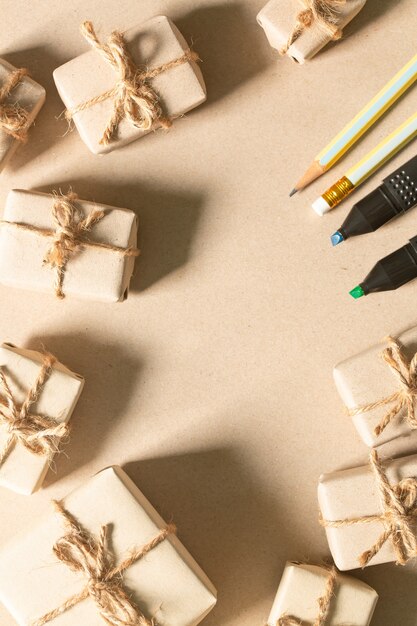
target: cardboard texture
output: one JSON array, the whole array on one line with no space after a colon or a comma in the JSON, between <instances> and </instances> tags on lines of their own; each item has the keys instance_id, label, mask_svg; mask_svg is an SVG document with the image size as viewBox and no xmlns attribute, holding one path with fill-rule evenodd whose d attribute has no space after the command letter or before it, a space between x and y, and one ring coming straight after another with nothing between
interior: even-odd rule
<instances>
[{"instance_id":1,"label":"cardboard texture","mask_svg":"<svg viewBox=\"0 0 417 626\"><path fill-rule=\"evenodd\" d=\"M52 373L46 382L37 401L32 406L30 412L51 417L61 424L69 421L84 386L83 376L73 373L58 361L54 364ZM9 455L0 466L0 485L21 494L29 495L40 488L54 458L36 455L18 442L11 448ZM42 353L32 350L21 349L5 342L0 348L0 364L15 401L20 404L25 400L27 393L34 383L38 375L44 357ZM6 444L8 437L6 426L0 425L0 449Z\"/></svg>"},{"instance_id":2,"label":"cardboard texture","mask_svg":"<svg viewBox=\"0 0 417 626\"><path fill-rule=\"evenodd\" d=\"M114 69L97 51L93 49L55 69L53 76L59 93L67 109L71 110L83 103L106 92L114 86L118 78ZM181 57L189 46L177 28L169 18L164 16L158 16L125 32L124 36L134 62L141 67L155 68ZM201 71L194 60L163 72L149 81L159 96L165 114L174 120L206 101L206 89ZM115 139L108 145L101 145L100 141L107 124L113 113L114 98L110 98L74 115L73 119L82 139L93 153L97 154L109 152L125 145L143 136L152 130L144 131L134 126L126 119L121 120Z\"/></svg>"},{"instance_id":3,"label":"cardboard texture","mask_svg":"<svg viewBox=\"0 0 417 626\"><path fill-rule=\"evenodd\" d=\"M318 496L321 513L324 520L332 521L357 518L382 513L381 498L375 478L370 466L364 466L356 468L324 474L320 478L318 490ZM326 533L332 555L335 563L340 570L351 570L359 567L358 559L361 554L372 547L384 530L384 524L379 521L372 521L336 528L326 527ZM384 463L388 479L391 485L397 484L404 478L417 478L417 455L411 455ZM389 538L368 565L375 565L395 561L396 556L391 542Z\"/></svg>"},{"instance_id":4,"label":"cardboard texture","mask_svg":"<svg viewBox=\"0 0 417 626\"><path fill-rule=\"evenodd\" d=\"M294 616L304 624L313 624L318 615L318 599L324 594L329 573L328 569L316 565L287 562L268 621L268 626L276 626L279 618L285 615ZM351 626L369 626L378 600L378 593L366 584L353 577L339 574L337 578L337 586L335 594L332 599L330 611L325 626L340 626L344 624Z\"/></svg>"},{"instance_id":5,"label":"cardboard texture","mask_svg":"<svg viewBox=\"0 0 417 626\"><path fill-rule=\"evenodd\" d=\"M335 366L333 373L335 384L345 405L349 409L355 409L388 397L399 390L399 383L389 367L383 360L381 355L387 344L382 341L368 349L345 360ZM392 420L385 430L378 436L373 431L387 413L393 407L394 403L351 417L358 432L366 445L373 447L383 444L401 436L409 435L412 430L404 420L405 410ZM405 354L410 361L417 351L417 326L398 336L399 343L403 346Z\"/></svg>"},{"instance_id":6,"label":"cardboard texture","mask_svg":"<svg viewBox=\"0 0 417 626\"><path fill-rule=\"evenodd\" d=\"M135 259L110 250L95 248L84 246L82 250L74 254L67 263L63 284L63 289L66 296L74 296L106 302L118 302L127 298L130 280L132 275ZM0 233L0 282L4 285L26 289L35 289L50 293L54 297L54 284L55 270L43 264L43 260L47 251L51 245L52 239L46 238L33 231L19 230L8 224L3 224ZM137 217L133 211L77 199L76 203L81 209L84 216L96 209L102 209L105 213L104 218L94 225L88 236L92 241L108 243L122 248L135 247L137 243ZM8 195L3 217L5 221L28 224L39 228L55 230L51 209L54 197L49 194L22 190L13 190Z\"/></svg>"},{"instance_id":7,"label":"cardboard texture","mask_svg":"<svg viewBox=\"0 0 417 626\"><path fill-rule=\"evenodd\" d=\"M6 547L0 553L0 598L20 626L26 626L57 607L71 596L82 590L86 583L85 577L73 571L55 558L52 549L57 540L65 534L62 519L56 514L52 513L38 525L29 531L26 536ZM216 603L216 592L212 584L176 536L170 536L124 572L123 583L143 611L161 626L196 626ZM111 527L110 541L116 564L121 562L130 550L146 544L165 527L165 522L122 469L114 466L100 472L64 500L64 506L87 530L96 536L103 524ZM51 623L61 626L72 626L76 624L87 624L91 626L103 626L105 623L92 599L88 598L61 615Z\"/></svg>"},{"instance_id":8,"label":"cardboard texture","mask_svg":"<svg viewBox=\"0 0 417 626\"><path fill-rule=\"evenodd\" d=\"M270 0L258 14L257 21L264 30L267 38L271 46L279 51L286 45L296 22L297 15L305 8L305 4L299 0ZM286 53L292 60L302 64L316 55L325 45L331 41L331 36L322 29L317 23L313 23L310 27L306 28L288 49ZM337 27L341 30L358 14L365 4L366 0L348 0L345 4L337 8L338 14Z\"/></svg>"},{"instance_id":9,"label":"cardboard texture","mask_svg":"<svg viewBox=\"0 0 417 626\"><path fill-rule=\"evenodd\" d=\"M18 104L28 112L28 126L32 125L45 101L46 93L45 89L30 77L26 76L21 81L13 90L9 96L4 102L8 104ZM10 135L0 129L0 172L13 155L18 146L23 143L15 139ZM17 68L6 61L0 58L0 85L2 85L10 73Z\"/></svg>"}]
</instances>

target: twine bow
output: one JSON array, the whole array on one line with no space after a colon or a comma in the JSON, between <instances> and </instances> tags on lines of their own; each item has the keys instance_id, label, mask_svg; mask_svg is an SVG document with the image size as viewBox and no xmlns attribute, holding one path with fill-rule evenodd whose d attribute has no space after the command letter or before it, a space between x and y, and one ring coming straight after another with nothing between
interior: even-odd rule
<instances>
[{"instance_id":1,"label":"twine bow","mask_svg":"<svg viewBox=\"0 0 417 626\"><path fill-rule=\"evenodd\" d=\"M15 443L19 443L34 454L42 456L52 456L58 449L59 442L68 434L68 425L57 422L54 418L31 413L31 407L37 400L52 371L56 358L50 354L46 354L38 375L32 387L28 392L25 399L21 405L17 403L11 391L4 372L0 367L0 384L2 396L0 400L0 424L7 429L8 437L0 452L0 465L1 467Z\"/></svg>"},{"instance_id":2,"label":"twine bow","mask_svg":"<svg viewBox=\"0 0 417 626\"><path fill-rule=\"evenodd\" d=\"M174 525L169 525L146 544L140 548L131 552L119 565L114 565L112 556L108 547L108 526L102 525L98 537L94 536L82 527L78 521L66 510L60 502L54 501L56 511L63 520L67 531L65 535L57 541L53 548L54 553L59 560L73 571L82 573L87 581L81 592L72 596L58 607L31 623L31 626L43 626L72 608L87 598L92 598L103 620L111 626L156 626L155 620L147 618L138 606L132 601L123 585L123 573L136 562L143 558L165 540L169 535L177 533Z\"/></svg>"},{"instance_id":3,"label":"twine bow","mask_svg":"<svg viewBox=\"0 0 417 626\"><path fill-rule=\"evenodd\" d=\"M290 47L301 35L305 29L310 28L313 24L317 24L332 40L339 40L342 36L342 32L338 27L339 11L340 7L346 5L346 0L301 0L304 7L297 15L294 26L285 45L279 51L281 55L285 55Z\"/></svg>"},{"instance_id":4,"label":"twine bow","mask_svg":"<svg viewBox=\"0 0 417 626\"><path fill-rule=\"evenodd\" d=\"M83 218L81 209L73 203L79 198L75 193L70 192L66 195L54 193L54 199L52 209L52 215L56 230L44 229L27 224L7 221L3 220L0 224L10 226L22 230L34 232L53 241L44 258L43 264L55 269L55 279L54 284L56 297L64 298L63 285L65 272L68 261L85 247L105 249L122 255L126 257L139 255L139 250L133 247L124 248L110 244L92 241L85 236L90 232L96 224L105 217L105 212L101 210L95 210Z\"/></svg>"},{"instance_id":5,"label":"twine bow","mask_svg":"<svg viewBox=\"0 0 417 626\"><path fill-rule=\"evenodd\" d=\"M164 115L158 95L149 82L154 77L175 67L191 61L199 61L198 54L189 49L179 58L152 69L139 70L128 51L127 45L122 33L114 30L106 44L100 42L90 21L85 21L81 27L81 33L92 47L111 65L117 74L117 81L113 88L65 112L66 120L71 121L74 115L110 98L114 98L113 112L99 143L103 145L108 145L114 137L121 121L125 118L135 127L144 131L148 131L158 122L160 126L166 129L172 125L172 120Z\"/></svg>"},{"instance_id":6,"label":"twine bow","mask_svg":"<svg viewBox=\"0 0 417 626\"><path fill-rule=\"evenodd\" d=\"M337 528L364 523L380 522L384 525L385 529L372 547L361 554L359 558L360 567L365 567L380 550L387 541L391 540L396 556L397 564L404 565L412 558L417 556L417 538L415 532L415 527L417 519L417 478L408 478L401 480L397 485L391 486L377 452L373 450L370 456L370 464L374 474L380 497L383 510L381 514L365 516L356 518L332 521L320 519L321 524L325 527Z\"/></svg>"},{"instance_id":7,"label":"twine bow","mask_svg":"<svg viewBox=\"0 0 417 626\"><path fill-rule=\"evenodd\" d=\"M28 111L22 107L18 103L10 104L6 102L14 89L21 81L23 77L28 75L29 71L25 68L21 68L10 72L4 84L0 86L0 130L11 136L15 139L22 142L26 141L27 137L27 130L29 125L28 121L29 117Z\"/></svg>"},{"instance_id":8,"label":"twine bow","mask_svg":"<svg viewBox=\"0 0 417 626\"><path fill-rule=\"evenodd\" d=\"M382 353L382 357L399 383L399 390L387 397L377 401L348 411L350 416L354 416L372 411L377 408L384 406L393 405L380 422L374 429L374 435L379 436L394 419L399 417L405 409L404 419L411 429L417 429L417 417L415 409L415 403L417 396L417 352L410 362L404 354L400 343L392 337L387 337L388 346Z\"/></svg>"}]
</instances>

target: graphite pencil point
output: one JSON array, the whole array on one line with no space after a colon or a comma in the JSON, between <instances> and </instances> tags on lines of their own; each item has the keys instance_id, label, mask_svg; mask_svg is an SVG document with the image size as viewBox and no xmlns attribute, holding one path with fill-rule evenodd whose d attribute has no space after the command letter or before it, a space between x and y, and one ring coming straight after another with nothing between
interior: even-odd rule
<instances>
[{"instance_id":1,"label":"graphite pencil point","mask_svg":"<svg viewBox=\"0 0 417 626\"><path fill-rule=\"evenodd\" d=\"M289 196L290 197L291 197L297 193L299 191L297 190L299 189L293 188L290 193Z\"/></svg>"}]
</instances>

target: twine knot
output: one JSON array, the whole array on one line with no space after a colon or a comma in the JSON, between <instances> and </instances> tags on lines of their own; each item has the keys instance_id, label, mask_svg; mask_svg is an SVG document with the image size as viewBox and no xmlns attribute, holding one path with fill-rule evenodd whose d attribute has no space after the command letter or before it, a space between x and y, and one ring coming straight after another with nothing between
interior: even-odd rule
<instances>
[{"instance_id":1,"label":"twine knot","mask_svg":"<svg viewBox=\"0 0 417 626\"><path fill-rule=\"evenodd\" d=\"M4 370L0 367L0 385L2 396L0 400L0 424L6 429L8 436L5 443L0 451L0 465L1 467L15 443L19 443L34 454L51 457L58 450L59 444L69 431L68 426L62 423L58 423L54 418L31 413L31 407L37 400L52 371L56 358L47 353L43 360L41 368L33 386L28 392L24 401L21 405L16 402L6 378Z\"/></svg>"},{"instance_id":2,"label":"twine knot","mask_svg":"<svg viewBox=\"0 0 417 626\"><path fill-rule=\"evenodd\" d=\"M382 353L382 357L397 380L399 386L399 390L389 396L377 401L348 411L350 417L369 412L382 406L393 405L392 407L381 420L374 430L374 435L379 436L394 419L399 417L405 411L404 419L411 429L417 429L417 417L415 409L415 404L417 396L417 352L411 360L407 359L399 342L392 337L388 337L387 340L388 345Z\"/></svg>"},{"instance_id":3,"label":"twine knot","mask_svg":"<svg viewBox=\"0 0 417 626\"><path fill-rule=\"evenodd\" d=\"M360 555L359 560L361 567L365 567L380 550L387 540L391 540L396 557L396 564L404 565L412 558L417 556L417 538L415 533L417 518L417 478L407 478L402 480L396 485L392 486L389 481L385 470L379 458L377 451L373 450L370 456L370 464L375 477L380 497L383 512L379 514L350 519L332 521L320 519L322 526L337 528L360 523L381 522L385 529L371 548Z\"/></svg>"},{"instance_id":4,"label":"twine knot","mask_svg":"<svg viewBox=\"0 0 417 626\"><path fill-rule=\"evenodd\" d=\"M156 626L154 619L146 617L139 607L135 604L124 587L123 580L123 574L131 565L144 557L172 534L176 532L175 526L169 525L163 529L150 541L139 549L133 551L118 565L114 565L114 559L108 547L108 538L109 528L106 524L101 527L97 538L81 526L79 522L64 508L61 502L54 501L56 511L63 521L67 530L66 534L57 541L53 548L54 553L58 560L73 571L82 573L87 580L83 589L56 608L32 623L31 626L43 626L64 613L84 600L90 598L94 601L99 612L104 621L111 626Z\"/></svg>"},{"instance_id":5,"label":"twine knot","mask_svg":"<svg viewBox=\"0 0 417 626\"><path fill-rule=\"evenodd\" d=\"M140 70L135 64L128 50L126 42L122 33L118 31L113 31L107 43L100 42L90 21L85 21L81 27L81 33L87 41L113 68L117 74L116 84L112 89L85 102L70 110L65 110L65 117L70 122L75 114L110 98L114 98L113 112L99 143L107 146L113 139L118 129L120 122L125 118L135 127L143 131L148 131L158 124L167 130L172 124L172 120L163 113L160 98L149 82L153 78L161 73L190 61L199 62L198 54L188 49L181 57L150 70Z\"/></svg>"},{"instance_id":6,"label":"twine knot","mask_svg":"<svg viewBox=\"0 0 417 626\"><path fill-rule=\"evenodd\" d=\"M279 51L281 55L285 55L290 47L301 35L305 29L310 28L313 24L317 24L332 40L339 40L342 36L342 32L337 25L339 17L339 11L340 7L346 4L346 0L301 0L305 8L297 14L294 26L285 45Z\"/></svg>"},{"instance_id":7,"label":"twine knot","mask_svg":"<svg viewBox=\"0 0 417 626\"><path fill-rule=\"evenodd\" d=\"M6 101L14 89L21 81L23 77L28 75L29 71L25 68L20 68L11 72L2 86L0 86L0 130L11 136L15 139L22 142L26 141L27 137L27 132L29 124L29 114L27 110L22 107L17 103L9 105Z\"/></svg>"}]
</instances>

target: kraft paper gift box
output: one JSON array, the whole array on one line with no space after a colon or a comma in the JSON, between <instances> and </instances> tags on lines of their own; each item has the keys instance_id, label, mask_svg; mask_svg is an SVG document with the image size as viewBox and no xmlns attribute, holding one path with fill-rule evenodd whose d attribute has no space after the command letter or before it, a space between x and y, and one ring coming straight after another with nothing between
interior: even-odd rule
<instances>
[{"instance_id":1,"label":"kraft paper gift box","mask_svg":"<svg viewBox=\"0 0 417 626\"><path fill-rule=\"evenodd\" d=\"M334 380L339 393L348 411L357 413L351 417L358 432L367 446L374 447L380 445L401 436L410 434L411 427L405 418L407 414L407 406L402 406L379 435L380 426L385 418L398 403L398 398L392 401L363 412L360 411L361 407L377 403L401 391L402 387L398 378L393 370L383 358L385 350L390 347L390 341L384 341L341 362L333 369ZM410 363L417 350L417 326L399 336L397 342L406 358Z\"/></svg>"},{"instance_id":2,"label":"kraft paper gift box","mask_svg":"<svg viewBox=\"0 0 417 626\"><path fill-rule=\"evenodd\" d=\"M267 626L276 626L282 616L292 616L303 624L315 624L319 610L318 600L325 595L330 573L328 568L310 564L287 562L268 621ZM352 577L337 573L334 591L330 597L329 610L325 626L340 626L344 624L351 626L369 626L378 600L378 594L366 584Z\"/></svg>"},{"instance_id":3,"label":"kraft paper gift box","mask_svg":"<svg viewBox=\"0 0 417 626\"><path fill-rule=\"evenodd\" d=\"M125 256L123 251L135 250L137 241L137 217L133 211L76 199L73 204L80 209L82 216L90 215L94 210L103 210L105 216L85 235L90 241L120 247L120 253L108 249L84 245L70 257L65 267L62 288L65 295L91 299L106 302L117 302L126 299L134 266L135 256ZM53 237L43 237L36 229L44 229L53 232L57 227L52 214L54 195L23 190L12 190L7 197L2 226L0 230L0 283L7 286L38 290L54 294L54 286L56 278L56 269L44 264L44 259L53 242ZM24 224L33 227L34 231L17 228L15 224Z\"/></svg>"},{"instance_id":4,"label":"kraft paper gift box","mask_svg":"<svg viewBox=\"0 0 417 626\"><path fill-rule=\"evenodd\" d=\"M0 599L20 626L29 626L86 588L89 582L85 572L75 571L56 557L52 547L67 533L62 516L52 511L38 526L31 529L26 536L3 548L0 553ZM160 626L195 626L206 616L216 603L216 592L210 581L175 535L171 534L143 557L127 567L119 580L123 588L149 621ZM110 567L119 565L133 550L140 549L157 536L167 526L154 508L120 467L110 467L100 472L67 497L62 503L65 508L88 533L97 539L102 525L107 525L108 536L104 551L111 550L114 559L109 559ZM55 626L73 626L78 623L93 626L106 626L98 607L92 598L88 596L48 623ZM88 543L92 554L94 550L89 536Z\"/></svg>"},{"instance_id":5,"label":"kraft paper gift box","mask_svg":"<svg viewBox=\"0 0 417 626\"><path fill-rule=\"evenodd\" d=\"M4 100L0 100L0 121L2 118L1 113L2 105L18 106L27 112L26 129L31 126L43 105L45 100L46 93L44 88L28 76L23 76L19 83L14 87L10 93ZM4 167L20 144L23 142L16 139L2 128L0 123L0 170ZM0 90L7 81L11 73L17 70L13 65L0 58Z\"/></svg>"},{"instance_id":6,"label":"kraft paper gift box","mask_svg":"<svg viewBox=\"0 0 417 626\"><path fill-rule=\"evenodd\" d=\"M395 548L393 539L398 538L401 542L404 534L400 518L398 527L396 512L385 506L386 498L392 504L392 495L381 489L380 482L373 468L377 454L372 451L370 465L325 474L320 477L318 489L318 496L321 513L321 522L325 529L332 557L338 569L344 571L362 567L395 561L402 565L404 561ZM415 501L417 492L417 455L411 455L382 463L383 470L391 488L400 499L401 507L405 507L405 513L410 512L410 521L413 532L412 538L415 543L416 518L417 506ZM386 539L373 557L367 560L374 553L373 549L386 533ZM416 554L408 554L410 558Z\"/></svg>"},{"instance_id":7,"label":"kraft paper gift box","mask_svg":"<svg viewBox=\"0 0 417 626\"><path fill-rule=\"evenodd\" d=\"M114 87L118 79L117 73L110 63L94 48L54 70L53 75L57 88L67 110L72 110L86 102L101 95ZM187 42L172 21L167 16L157 16L123 33L130 54L139 69L153 69L174 61L183 56L189 49ZM163 114L171 119L178 118L204 102L207 96L203 76L196 62L191 60L161 72L148 81L160 100ZM107 146L100 143L105 129L113 114L114 98L110 98L74 114L73 119L82 139L91 151L96 154L108 152L127 144L139 138L158 127L158 123L146 131L136 127L126 119L122 119L112 140Z\"/></svg>"},{"instance_id":8,"label":"kraft paper gift box","mask_svg":"<svg viewBox=\"0 0 417 626\"><path fill-rule=\"evenodd\" d=\"M307 4L299 0L270 0L257 16L257 21L264 30L267 38L271 46L279 51L285 49L290 37L297 25L297 17L301 11L306 9ZM291 59L301 64L315 56L324 46L332 40L332 35L314 20L311 26L304 28L289 47L286 53ZM357 15L367 0L347 0L345 4L339 5L334 9L334 23L339 32Z\"/></svg>"},{"instance_id":9,"label":"kraft paper gift box","mask_svg":"<svg viewBox=\"0 0 417 626\"><path fill-rule=\"evenodd\" d=\"M40 391L37 400L30 406L29 415L43 415L51 418L59 424L65 424L69 421L84 386L84 379L79 375L72 372L60 362L55 361L50 374ZM0 485L27 496L40 488L51 463L53 457L36 454L24 446L19 440L11 445L8 453L0 465ZM33 386L40 372L45 355L36 351L18 348L5 342L0 348L0 368L4 375L14 399L18 406L22 404ZM4 450L9 437L7 424L0 420L0 453ZM0 401L3 406L5 401L4 387L0 384Z\"/></svg>"}]
</instances>

